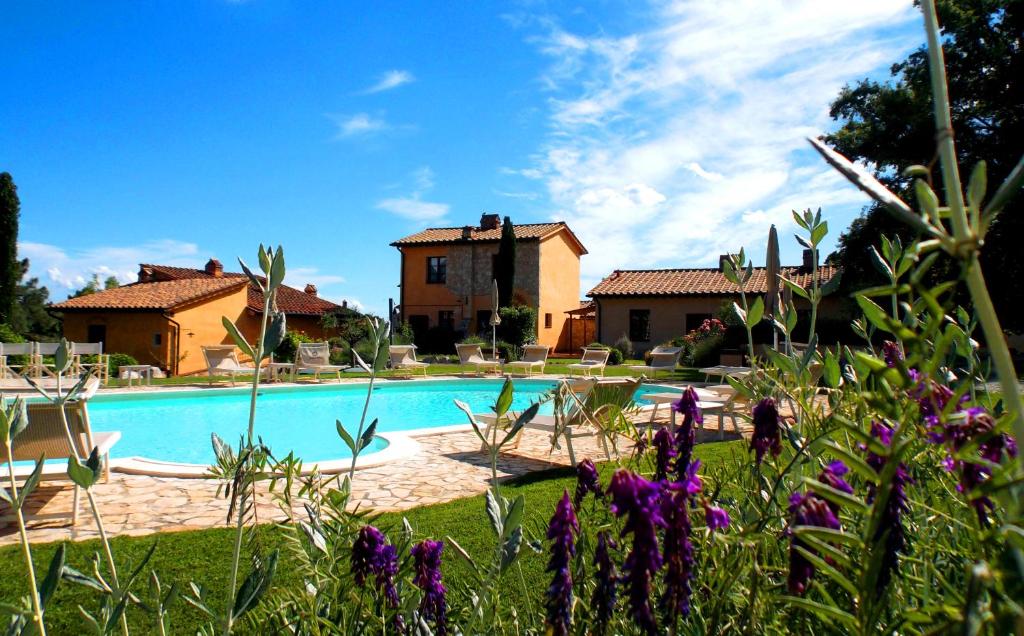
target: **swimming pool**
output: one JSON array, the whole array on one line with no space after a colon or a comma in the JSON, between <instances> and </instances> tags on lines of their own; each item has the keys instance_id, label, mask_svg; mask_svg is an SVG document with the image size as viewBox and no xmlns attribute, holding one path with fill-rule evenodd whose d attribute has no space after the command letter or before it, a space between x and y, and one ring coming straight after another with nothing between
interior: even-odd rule
<instances>
[{"instance_id":1,"label":"swimming pool","mask_svg":"<svg viewBox=\"0 0 1024 636\"><path fill-rule=\"evenodd\" d=\"M93 430L119 430L123 436L112 452L112 458L139 457L174 463L207 464L213 461L211 432L235 446L247 427L250 389L241 387L232 389L100 394L89 400L89 412ZM279 458L292 451L309 464L351 456L334 428L337 419L354 435L366 395L365 383L262 387L257 402L256 431ZM379 418L378 433L390 433L468 423L466 417L452 402L456 398L470 405L474 412L487 412L495 401L504 381L500 379L396 381L377 384L371 399L367 422ZM513 409L523 409L556 384L552 380L516 380ZM640 403L644 393L665 391L667 387L643 386L637 394ZM365 453L383 450L388 442L378 438Z\"/></svg>"}]
</instances>

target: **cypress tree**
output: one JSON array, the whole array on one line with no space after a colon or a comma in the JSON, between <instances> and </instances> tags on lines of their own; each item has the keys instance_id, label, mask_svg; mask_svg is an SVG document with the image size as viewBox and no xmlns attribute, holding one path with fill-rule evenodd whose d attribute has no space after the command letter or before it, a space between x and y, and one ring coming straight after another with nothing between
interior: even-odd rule
<instances>
[{"instance_id":1,"label":"cypress tree","mask_svg":"<svg viewBox=\"0 0 1024 636\"><path fill-rule=\"evenodd\" d=\"M22 270L17 259L17 242L20 205L16 186L10 174L3 171L0 175L0 323L10 323L16 300L17 286L20 280Z\"/></svg>"},{"instance_id":2,"label":"cypress tree","mask_svg":"<svg viewBox=\"0 0 1024 636\"><path fill-rule=\"evenodd\" d=\"M504 216L502 231L495 264L495 278L498 285L500 307L510 306L514 290L516 247L516 240L513 225L509 216Z\"/></svg>"}]
</instances>

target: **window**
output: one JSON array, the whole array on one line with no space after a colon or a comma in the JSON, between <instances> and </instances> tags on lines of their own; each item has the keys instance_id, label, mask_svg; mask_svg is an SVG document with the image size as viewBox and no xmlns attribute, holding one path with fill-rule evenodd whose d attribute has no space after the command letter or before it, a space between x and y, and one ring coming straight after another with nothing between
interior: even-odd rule
<instances>
[{"instance_id":1,"label":"window","mask_svg":"<svg viewBox=\"0 0 1024 636\"><path fill-rule=\"evenodd\" d=\"M106 335L106 325L89 325L87 328L87 341L91 343L105 343Z\"/></svg>"},{"instance_id":2,"label":"window","mask_svg":"<svg viewBox=\"0 0 1024 636\"><path fill-rule=\"evenodd\" d=\"M490 324L490 320L492 312L489 310L477 310L477 320L476 329L477 333L484 333L489 332L491 328Z\"/></svg>"},{"instance_id":3,"label":"window","mask_svg":"<svg viewBox=\"0 0 1024 636\"><path fill-rule=\"evenodd\" d=\"M634 342L648 342L650 339L650 310L629 310L629 339Z\"/></svg>"},{"instance_id":4,"label":"window","mask_svg":"<svg viewBox=\"0 0 1024 636\"><path fill-rule=\"evenodd\" d=\"M153 335L152 342L155 347L161 346L162 342L162 334L160 333L154 333Z\"/></svg>"},{"instance_id":5,"label":"window","mask_svg":"<svg viewBox=\"0 0 1024 636\"><path fill-rule=\"evenodd\" d=\"M712 319L712 314L708 313L688 313L686 316L686 321L685 330L687 333L695 329L700 328L704 321Z\"/></svg>"},{"instance_id":6,"label":"window","mask_svg":"<svg viewBox=\"0 0 1024 636\"><path fill-rule=\"evenodd\" d=\"M454 331L454 311L438 311L438 326L445 330Z\"/></svg>"},{"instance_id":7,"label":"window","mask_svg":"<svg viewBox=\"0 0 1024 636\"><path fill-rule=\"evenodd\" d=\"M552 328L553 321L553 317L551 313L545 313L544 318L544 327L549 329Z\"/></svg>"},{"instance_id":8,"label":"window","mask_svg":"<svg viewBox=\"0 0 1024 636\"><path fill-rule=\"evenodd\" d=\"M443 256L427 257L427 284L446 284L446 257Z\"/></svg>"}]
</instances>

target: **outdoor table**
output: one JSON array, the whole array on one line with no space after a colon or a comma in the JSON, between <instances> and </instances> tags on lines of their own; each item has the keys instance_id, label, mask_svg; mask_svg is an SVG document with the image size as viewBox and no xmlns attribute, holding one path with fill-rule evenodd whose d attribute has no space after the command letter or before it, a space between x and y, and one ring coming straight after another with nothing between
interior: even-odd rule
<instances>
[{"instance_id":1,"label":"outdoor table","mask_svg":"<svg viewBox=\"0 0 1024 636\"><path fill-rule=\"evenodd\" d=\"M145 386L151 386L153 367L150 365L139 365L125 365L119 366L119 375L127 375L128 387L132 387L134 377L138 378L140 388L145 380Z\"/></svg>"},{"instance_id":2,"label":"outdoor table","mask_svg":"<svg viewBox=\"0 0 1024 636\"><path fill-rule=\"evenodd\" d=\"M266 367L268 381L273 382L279 381L281 373L284 373L290 376L294 382L294 364L286 362L270 362Z\"/></svg>"},{"instance_id":3,"label":"outdoor table","mask_svg":"<svg viewBox=\"0 0 1024 636\"><path fill-rule=\"evenodd\" d=\"M700 399L696 405L704 412L717 412L719 415L719 427L720 435L724 435L724 429L722 421L722 410L726 404L724 402L715 400L720 398L709 392L697 392ZM681 393L654 393L652 394L643 394L643 399L654 403L654 408L651 415L650 423L654 423L654 418L660 405L674 403L680 399ZM670 409L670 425L669 429L670 433L674 433L676 426L676 413L674 409Z\"/></svg>"}]
</instances>

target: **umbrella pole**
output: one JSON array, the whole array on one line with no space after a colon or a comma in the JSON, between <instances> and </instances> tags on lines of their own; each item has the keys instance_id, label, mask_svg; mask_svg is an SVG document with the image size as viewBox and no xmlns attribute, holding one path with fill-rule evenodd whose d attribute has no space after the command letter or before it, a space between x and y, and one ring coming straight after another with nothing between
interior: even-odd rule
<instances>
[{"instance_id":1,"label":"umbrella pole","mask_svg":"<svg viewBox=\"0 0 1024 636\"><path fill-rule=\"evenodd\" d=\"M498 360L498 356L496 348L496 325L492 325L492 355L494 360Z\"/></svg>"}]
</instances>

